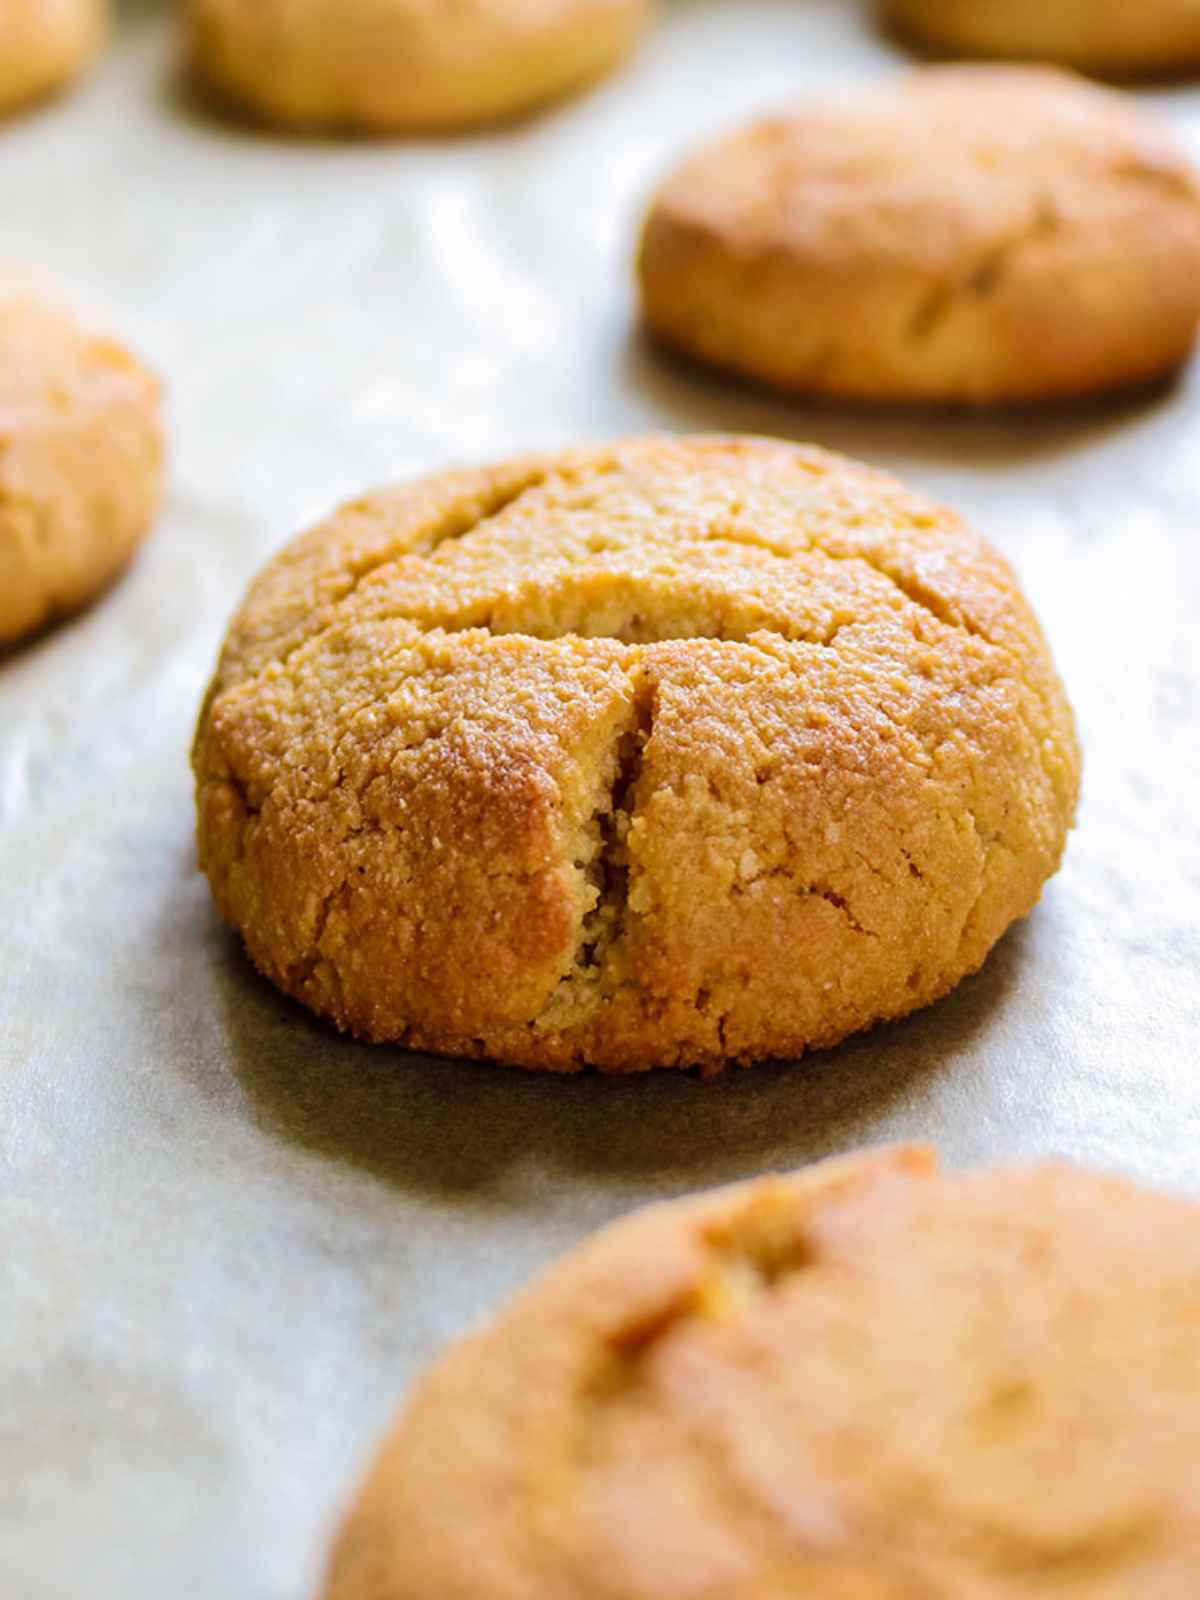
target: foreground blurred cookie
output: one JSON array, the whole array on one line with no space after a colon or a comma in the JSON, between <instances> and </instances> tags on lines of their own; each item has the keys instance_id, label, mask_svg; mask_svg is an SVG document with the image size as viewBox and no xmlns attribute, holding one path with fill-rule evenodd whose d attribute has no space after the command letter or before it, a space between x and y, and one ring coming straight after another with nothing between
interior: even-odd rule
<instances>
[{"instance_id":1,"label":"foreground blurred cookie","mask_svg":"<svg viewBox=\"0 0 1200 1600\"><path fill-rule=\"evenodd\" d=\"M288 547L255 584L232 626L196 742L200 856L219 903L262 971L297 998L361 1037L560 1070L590 1063L621 1070L792 1055L932 1001L976 967L1013 919L1028 911L1059 861L1075 800L1078 764L1070 714L1040 631L1006 564L952 515L864 467L816 450L758 440L651 438L433 478L366 497Z\"/></svg>"},{"instance_id":2,"label":"foreground blurred cookie","mask_svg":"<svg viewBox=\"0 0 1200 1600\"><path fill-rule=\"evenodd\" d=\"M993 0L881 0L883 16L927 48L958 54L974 54L1056 62L1114 76L1172 73L1200 67L1200 0Z\"/></svg>"},{"instance_id":3,"label":"foreground blurred cookie","mask_svg":"<svg viewBox=\"0 0 1200 1600\"><path fill-rule=\"evenodd\" d=\"M158 503L162 453L157 382L125 349L80 327L65 309L44 297L25 280L0 271L0 645L7 644L87 602L125 566L151 524Z\"/></svg>"},{"instance_id":4,"label":"foreground blurred cookie","mask_svg":"<svg viewBox=\"0 0 1200 1600\"><path fill-rule=\"evenodd\" d=\"M384 1449L340 1536L325 1600L733 1600L1130 1600L1185 1600L1200 1580L1200 1208L1064 1165L941 1175L921 1150L880 1150L644 1211L607 1229L542 1276L483 1331L452 1349L420 1386Z\"/></svg>"},{"instance_id":5,"label":"foreground blurred cookie","mask_svg":"<svg viewBox=\"0 0 1200 1600\"><path fill-rule=\"evenodd\" d=\"M0 0L0 114L53 92L75 78L95 56L107 32L109 17L108 0Z\"/></svg>"},{"instance_id":6,"label":"foreground blurred cookie","mask_svg":"<svg viewBox=\"0 0 1200 1600\"><path fill-rule=\"evenodd\" d=\"M668 181L645 223L639 267L644 313L651 330L685 353L795 393L863 401L987 404L1044 401L1143 383L1176 367L1190 351L1200 313L1200 186L1159 125L1130 100L1051 70L941 66L761 122L698 152Z\"/></svg>"},{"instance_id":7,"label":"foreground blurred cookie","mask_svg":"<svg viewBox=\"0 0 1200 1600\"><path fill-rule=\"evenodd\" d=\"M449 129L521 113L563 95L607 71L631 48L649 16L652 0L271 0L187 0L192 59L199 74L223 97L266 120L300 128L339 127L379 133Z\"/></svg>"}]
</instances>

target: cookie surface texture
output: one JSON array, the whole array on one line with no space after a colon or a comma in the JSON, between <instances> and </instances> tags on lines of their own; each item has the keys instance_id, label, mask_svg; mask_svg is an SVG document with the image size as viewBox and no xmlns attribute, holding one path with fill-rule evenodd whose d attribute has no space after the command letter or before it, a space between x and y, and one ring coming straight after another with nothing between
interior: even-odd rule
<instances>
[{"instance_id":1,"label":"cookie surface texture","mask_svg":"<svg viewBox=\"0 0 1200 1600\"><path fill-rule=\"evenodd\" d=\"M579 1600L925 1600L936 1595L965 1600L1123 1600L1134 1594L1181 1600L1195 1591L1200 1552L1200 1214L1195 1206L1064 1165L940 1175L922 1151L887 1148L640 1212L590 1239L523 1292L484 1330L454 1347L418 1386L343 1527L325 1600L537 1600L556 1594Z\"/></svg>"},{"instance_id":2,"label":"cookie surface texture","mask_svg":"<svg viewBox=\"0 0 1200 1600\"><path fill-rule=\"evenodd\" d=\"M0 115L55 92L76 78L97 54L107 34L110 20L108 0L0 0Z\"/></svg>"},{"instance_id":3,"label":"cookie surface texture","mask_svg":"<svg viewBox=\"0 0 1200 1600\"><path fill-rule=\"evenodd\" d=\"M520 114L558 98L604 74L631 50L651 15L651 0L186 0L190 53L196 73L223 99L266 121L298 128L340 128L380 134L448 130Z\"/></svg>"},{"instance_id":4,"label":"cookie surface texture","mask_svg":"<svg viewBox=\"0 0 1200 1600\"><path fill-rule=\"evenodd\" d=\"M881 473L814 449L754 439L653 437L432 478L366 497L287 547L256 582L232 626L196 738L200 856L220 906L262 971L285 990L357 1036L538 1067L691 1065L792 1055L932 1001L977 967L1011 921L1028 911L1059 861L1075 801L1079 765L1070 712L1039 628L1007 565L956 518Z\"/></svg>"},{"instance_id":5,"label":"cookie surface texture","mask_svg":"<svg viewBox=\"0 0 1200 1600\"><path fill-rule=\"evenodd\" d=\"M163 447L157 381L120 345L82 329L69 312L19 276L0 274L0 645L7 645L87 603L124 568L149 528L158 505Z\"/></svg>"},{"instance_id":6,"label":"cookie surface texture","mask_svg":"<svg viewBox=\"0 0 1200 1600\"><path fill-rule=\"evenodd\" d=\"M1031 61L1054 62L1117 77L1188 72L1200 68L1200 0L1142 0L1135 6L1112 0L1053 0L1053 4L1032 0L882 0L883 17L921 46L948 54L989 56Z\"/></svg>"},{"instance_id":7,"label":"cookie surface texture","mask_svg":"<svg viewBox=\"0 0 1200 1600\"><path fill-rule=\"evenodd\" d=\"M1192 169L1153 116L1122 96L1056 70L997 66L932 67L757 123L702 148L670 176L646 217L637 271L646 326L666 344L698 360L795 394L857 402L987 405L1047 402L1144 384L1175 369L1190 353L1200 317L1200 188Z\"/></svg>"}]
</instances>

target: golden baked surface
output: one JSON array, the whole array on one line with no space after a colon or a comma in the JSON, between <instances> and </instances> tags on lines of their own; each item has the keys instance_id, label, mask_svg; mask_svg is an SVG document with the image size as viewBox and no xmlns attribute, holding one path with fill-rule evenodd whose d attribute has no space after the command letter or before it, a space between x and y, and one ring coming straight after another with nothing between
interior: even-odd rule
<instances>
[{"instance_id":1,"label":"golden baked surface","mask_svg":"<svg viewBox=\"0 0 1200 1600\"><path fill-rule=\"evenodd\" d=\"M196 72L222 97L268 121L302 128L339 127L379 133L449 129L522 113L569 92L607 71L631 49L650 16L653 0L185 0L191 55Z\"/></svg>"},{"instance_id":2,"label":"golden baked surface","mask_svg":"<svg viewBox=\"0 0 1200 1600\"><path fill-rule=\"evenodd\" d=\"M163 449L156 380L121 346L83 330L68 313L16 275L0 272L0 645L10 643L87 602L125 566L151 524L158 503Z\"/></svg>"},{"instance_id":3,"label":"golden baked surface","mask_svg":"<svg viewBox=\"0 0 1200 1600\"><path fill-rule=\"evenodd\" d=\"M1040 631L1006 564L953 516L870 469L811 448L744 438L648 438L475 471L455 471L366 497L290 545L260 577L234 621L196 737L200 856L220 906L264 974L315 1010L361 1037L536 1067L634 1069L794 1055L932 1001L973 970L1058 865L1075 800L1079 765L1070 712Z\"/></svg>"},{"instance_id":4,"label":"golden baked surface","mask_svg":"<svg viewBox=\"0 0 1200 1600\"><path fill-rule=\"evenodd\" d=\"M644 224L638 266L645 322L663 340L692 356L788 391L860 401L978 404L1037 402L1144 383L1180 364L1191 348L1200 314L1200 190L1195 175L1154 118L1131 101L1051 68L932 67L754 124L701 149L668 179Z\"/></svg>"},{"instance_id":5,"label":"golden baked surface","mask_svg":"<svg viewBox=\"0 0 1200 1600\"><path fill-rule=\"evenodd\" d=\"M1187 1600L1196 1593L1200 1548L1200 1218L1196 1206L1063 1165L942 1176L921 1150L882 1149L641 1212L597 1235L540 1278L481 1332L453 1348L418 1387L354 1506L337 1544L325 1600L936 1600Z\"/></svg>"},{"instance_id":6,"label":"golden baked surface","mask_svg":"<svg viewBox=\"0 0 1200 1600\"><path fill-rule=\"evenodd\" d=\"M74 79L98 52L109 28L109 0L0 0L0 114L50 93Z\"/></svg>"},{"instance_id":7,"label":"golden baked surface","mask_svg":"<svg viewBox=\"0 0 1200 1600\"><path fill-rule=\"evenodd\" d=\"M944 52L1057 62L1113 76L1174 73L1200 66L1200 0L1057 0L881 0L882 15L921 45Z\"/></svg>"}]
</instances>

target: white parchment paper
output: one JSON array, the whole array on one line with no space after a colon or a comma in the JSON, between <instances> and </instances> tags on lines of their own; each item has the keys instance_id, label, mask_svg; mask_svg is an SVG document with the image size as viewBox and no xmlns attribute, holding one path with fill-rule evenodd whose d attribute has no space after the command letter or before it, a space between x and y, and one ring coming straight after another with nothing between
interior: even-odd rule
<instances>
[{"instance_id":1,"label":"white parchment paper","mask_svg":"<svg viewBox=\"0 0 1200 1600\"><path fill-rule=\"evenodd\" d=\"M177 86L170 14L149 2L127 8L116 47L78 95L0 127L0 250L48 272L74 300L141 348L169 383L172 472L166 515L129 577L90 612L0 661L0 1594L7 1600L301 1600L312 1592L334 1516L408 1380L437 1347L585 1231L643 1201L888 1138L934 1138L952 1162L1059 1152L1200 1191L1199 846L1200 371L1152 399L1004 423L854 416L786 407L664 364L632 334L628 265L638 212L660 169L693 140L748 113L898 64L851 0L673 0L660 30L624 75L537 121L483 137L392 145L290 142L214 121ZM216 918L194 866L186 744L223 624L250 575L283 539L343 495L445 462L645 428L746 429L814 439L887 465L962 507L1012 557L1046 623L1080 716L1087 757L1085 802L1066 866L1038 909L946 1003L831 1053L701 1084L686 1078L542 1080L344 1043L256 979ZM1147 93L1200 156L1200 88Z\"/></svg>"}]
</instances>

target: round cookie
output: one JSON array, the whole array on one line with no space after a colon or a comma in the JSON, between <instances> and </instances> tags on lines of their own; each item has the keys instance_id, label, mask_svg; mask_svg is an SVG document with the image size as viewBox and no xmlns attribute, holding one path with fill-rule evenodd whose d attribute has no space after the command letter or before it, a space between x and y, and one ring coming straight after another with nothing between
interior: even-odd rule
<instances>
[{"instance_id":1,"label":"round cookie","mask_svg":"<svg viewBox=\"0 0 1200 1600\"><path fill-rule=\"evenodd\" d=\"M156 380L121 346L83 330L69 313L16 275L0 273L0 647L83 605L110 582L127 563L150 526L158 504L163 449Z\"/></svg>"},{"instance_id":2,"label":"round cookie","mask_svg":"<svg viewBox=\"0 0 1200 1600\"><path fill-rule=\"evenodd\" d=\"M541 1276L480 1332L453 1347L417 1387L343 1526L327 1581L326 1600L710 1600L1046 1600L1185 1600L1200 1568L1200 1209L1064 1164L942 1175L926 1151L892 1147L648 1209L607 1228Z\"/></svg>"},{"instance_id":3,"label":"round cookie","mask_svg":"<svg viewBox=\"0 0 1200 1600\"><path fill-rule=\"evenodd\" d=\"M52 92L73 80L96 55L107 34L109 23L109 0L0 0L0 115Z\"/></svg>"},{"instance_id":4,"label":"round cookie","mask_svg":"<svg viewBox=\"0 0 1200 1600\"><path fill-rule=\"evenodd\" d=\"M568 93L607 71L630 50L648 20L653 0L270 0L187 0L191 55L196 71L221 97L266 121L301 128L341 128L378 133L448 130L520 114Z\"/></svg>"},{"instance_id":5,"label":"round cookie","mask_svg":"<svg viewBox=\"0 0 1200 1600\"><path fill-rule=\"evenodd\" d=\"M645 438L487 469L451 472L364 498L287 547L256 582L233 623L195 740L200 858L221 907L260 969L284 990L359 1037L540 1068L630 1070L794 1055L933 1001L979 964L1009 924L1029 910L1059 862L1077 793L1078 755L1069 708L1036 621L1005 563L952 515L868 468L814 449L752 438Z\"/></svg>"},{"instance_id":6,"label":"round cookie","mask_svg":"<svg viewBox=\"0 0 1200 1600\"><path fill-rule=\"evenodd\" d=\"M1114 0L1099 4L1094 0L930 0L880 0L884 18L925 48L954 55L976 55L1055 62L1114 77L1171 74L1200 67L1200 0L1140 0L1133 5Z\"/></svg>"},{"instance_id":7,"label":"round cookie","mask_svg":"<svg viewBox=\"0 0 1200 1600\"><path fill-rule=\"evenodd\" d=\"M646 219L638 264L644 319L660 339L694 357L793 393L855 401L979 404L1039 402L1142 384L1173 369L1189 355L1200 314L1200 184L1155 120L1131 101L1049 68L939 66L754 124L700 150L669 178Z\"/></svg>"}]
</instances>

